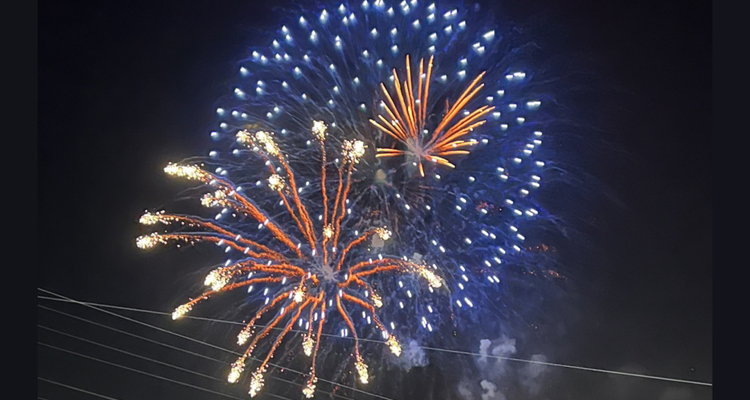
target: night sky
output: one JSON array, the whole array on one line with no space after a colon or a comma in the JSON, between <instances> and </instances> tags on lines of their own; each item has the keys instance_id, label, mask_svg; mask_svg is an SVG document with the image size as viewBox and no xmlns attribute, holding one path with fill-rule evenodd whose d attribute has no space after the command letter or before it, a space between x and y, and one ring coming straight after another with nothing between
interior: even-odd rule
<instances>
[{"instance_id":1,"label":"night sky","mask_svg":"<svg viewBox=\"0 0 750 400\"><path fill-rule=\"evenodd\" d=\"M570 215L576 257L559 269L572 283L565 314L558 316L565 327L558 349L544 349L547 361L705 382L713 382L712 289L712 199L709 155L711 147L711 6L706 1L568 1L532 0L482 4L524 27L550 57L544 67L560 74L558 101L571 111L566 130L580 142L580 159L567 153L568 161L589 174L579 194L586 202L564 201L549 207ZM247 47L266 44L255 38L256 29L277 29L282 13L271 10L271 5L291 5L291 1L154 2L40 1L38 24L38 84L39 254L38 287L82 301L167 312L189 295L199 279L194 265L211 257L211 252L138 251L133 240L145 231L136 223L142 212L168 203L185 186L166 178L161 171L165 163L208 152L216 102L229 91L237 60L247 57ZM171 399L218 399L222 396L140 374L63 351L71 351L244 399L246 390L151 363L66 336L62 332L224 380L225 367L55 312L48 308L193 351L201 351L197 345L79 305L38 300L38 357L38 377L120 400L148 398ZM710 387L547 367L539 391L520 395L507 392L487 399L712 399ZM208 323L191 321L174 323L167 317L118 310L129 317L215 343L230 339L213 337ZM456 391L414 390L421 385L435 384L428 370L391 398L459 398ZM39 380L38 397L46 399L90 399L98 397ZM202 353L231 363L235 357L209 349ZM468 344L464 350L478 351L478 344ZM356 399L373 398L357 393ZM510 370L524 365L507 364Z\"/></svg>"}]
</instances>

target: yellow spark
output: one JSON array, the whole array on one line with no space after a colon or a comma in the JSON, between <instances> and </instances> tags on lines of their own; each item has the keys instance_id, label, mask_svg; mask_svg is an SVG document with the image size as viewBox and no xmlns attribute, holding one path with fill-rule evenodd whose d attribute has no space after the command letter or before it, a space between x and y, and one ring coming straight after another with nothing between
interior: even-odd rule
<instances>
[{"instance_id":1,"label":"yellow spark","mask_svg":"<svg viewBox=\"0 0 750 400\"><path fill-rule=\"evenodd\" d=\"M219 275L221 270L219 269L215 269L217 270L212 270L206 277L204 281L204 285L206 286L210 286L215 282Z\"/></svg>"},{"instance_id":2,"label":"yellow spark","mask_svg":"<svg viewBox=\"0 0 750 400\"><path fill-rule=\"evenodd\" d=\"M141 236L136 239L136 244L138 248L145 249L150 248L160 243L164 243L165 242L158 233L154 233L147 235Z\"/></svg>"},{"instance_id":3,"label":"yellow spark","mask_svg":"<svg viewBox=\"0 0 750 400\"><path fill-rule=\"evenodd\" d=\"M359 356L358 356L356 361L355 363L355 367L358 373L360 381L363 384L367 384L369 379L368 371L367 366Z\"/></svg>"},{"instance_id":4,"label":"yellow spark","mask_svg":"<svg viewBox=\"0 0 750 400\"><path fill-rule=\"evenodd\" d=\"M252 137L250 133L246 130L242 130L237 132L236 137L237 142L241 144L250 144L252 141Z\"/></svg>"},{"instance_id":5,"label":"yellow spark","mask_svg":"<svg viewBox=\"0 0 750 400\"><path fill-rule=\"evenodd\" d=\"M251 335L251 333L249 329L243 329L238 336L238 343L239 345L243 345L248 340Z\"/></svg>"},{"instance_id":6,"label":"yellow spark","mask_svg":"<svg viewBox=\"0 0 750 400\"><path fill-rule=\"evenodd\" d=\"M168 223L168 221L162 218L161 214L165 211L161 211L156 213L147 212L139 218L139 223L145 225L153 225L160 222L164 223Z\"/></svg>"},{"instance_id":7,"label":"yellow spark","mask_svg":"<svg viewBox=\"0 0 750 400\"><path fill-rule=\"evenodd\" d=\"M323 230L323 235L328 239L330 239L333 235L333 229L331 224L329 224L325 226Z\"/></svg>"},{"instance_id":8,"label":"yellow spark","mask_svg":"<svg viewBox=\"0 0 750 400\"><path fill-rule=\"evenodd\" d=\"M260 391L264 384L264 380L261 369L252 374L249 393L251 397L255 397Z\"/></svg>"},{"instance_id":9,"label":"yellow spark","mask_svg":"<svg viewBox=\"0 0 750 400\"><path fill-rule=\"evenodd\" d=\"M213 193L206 193L201 199L201 204L205 207L209 208L210 207L217 207L226 205L227 200L227 196L225 192L220 190L218 190Z\"/></svg>"},{"instance_id":10,"label":"yellow spark","mask_svg":"<svg viewBox=\"0 0 750 400\"><path fill-rule=\"evenodd\" d=\"M211 286L212 290L217 291L224 287L228 283L231 278L231 272L224 268L220 268L210 272L206 277L204 283L205 286Z\"/></svg>"},{"instance_id":11,"label":"yellow spark","mask_svg":"<svg viewBox=\"0 0 750 400\"><path fill-rule=\"evenodd\" d=\"M264 151L268 154L275 156L279 156L280 152L279 148L273 139L273 133L261 131L255 132L254 141L263 146Z\"/></svg>"},{"instance_id":12,"label":"yellow spark","mask_svg":"<svg viewBox=\"0 0 750 400\"><path fill-rule=\"evenodd\" d=\"M268 155L279 156L280 152L279 148L273 139L273 133L271 132L258 131L253 134L246 130L237 131L236 138L238 143L246 145L259 145Z\"/></svg>"},{"instance_id":13,"label":"yellow spark","mask_svg":"<svg viewBox=\"0 0 750 400\"><path fill-rule=\"evenodd\" d=\"M245 359L244 357L240 357L238 360L233 363L229 374L227 379L229 383L234 383L237 381L244 369Z\"/></svg>"},{"instance_id":14,"label":"yellow spark","mask_svg":"<svg viewBox=\"0 0 750 400\"><path fill-rule=\"evenodd\" d=\"M303 343L302 343L304 354L309 357L312 353L314 342L311 336L305 335L304 336Z\"/></svg>"},{"instance_id":15,"label":"yellow spark","mask_svg":"<svg viewBox=\"0 0 750 400\"><path fill-rule=\"evenodd\" d=\"M327 131L327 127L323 121L314 121L313 123L312 132L315 138L319 141L324 141L326 137Z\"/></svg>"},{"instance_id":16,"label":"yellow spark","mask_svg":"<svg viewBox=\"0 0 750 400\"><path fill-rule=\"evenodd\" d=\"M424 267L417 268L418 273L428 281L429 286L434 288L438 288L442 286L442 279L434 273L428 269Z\"/></svg>"},{"instance_id":17,"label":"yellow spark","mask_svg":"<svg viewBox=\"0 0 750 400\"><path fill-rule=\"evenodd\" d=\"M399 357L401 353L401 347L394 335L390 335L386 342L386 343L389 347L392 353L397 357Z\"/></svg>"},{"instance_id":18,"label":"yellow spark","mask_svg":"<svg viewBox=\"0 0 750 400\"><path fill-rule=\"evenodd\" d=\"M362 141L358 140L353 141L345 140L342 147L342 157L347 161L356 164L360 161L359 160L364 154L367 147Z\"/></svg>"},{"instance_id":19,"label":"yellow spark","mask_svg":"<svg viewBox=\"0 0 750 400\"><path fill-rule=\"evenodd\" d=\"M391 237L392 234L393 233L385 228L376 228L376 232L379 237L383 240L386 241Z\"/></svg>"},{"instance_id":20,"label":"yellow spark","mask_svg":"<svg viewBox=\"0 0 750 400\"><path fill-rule=\"evenodd\" d=\"M373 293L371 297L371 299L375 307L379 308L383 306L383 304L382 300L380 296L374 293Z\"/></svg>"},{"instance_id":21,"label":"yellow spark","mask_svg":"<svg viewBox=\"0 0 750 400\"><path fill-rule=\"evenodd\" d=\"M296 303L300 303L304 300L305 294L304 290L300 286L293 294L293 299Z\"/></svg>"},{"instance_id":22,"label":"yellow spark","mask_svg":"<svg viewBox=\"0 0 750 400\"><path fill-rule=\"evenodd\" d=\"M284 189L285 185L285 183L284 178L277 174L273 174L268 178L268 182L269 188L270 188L275 191L278 191Z\"/></svg>"},{"instance_id":23,"label":"yellow spark","mask_svg":"<svg viewBox=\"0 0 750 400\"><path fill-rule=\"evenodd\" d=\"M183 316L188 313L192 309L192 305L188 303L180 306L175 309L172 314L172 319L175 320L182 317Z\"/></svg>"},{"instance_id":24,"label":"yellow spark","mask_svg":"<svg viewBox=\"0 0 750 400\"><path fill-rule=\"evenodd\" d=\"M184 166L172 163L170 163L164 168L164 172L170 175L186 178L190 180L201 180L205 178L206 172L202 170L196 165L190 165Z\"/></svg>"},{"instance_id":25,"label":"yellow spark","mask_svg":"<svg viewBox=\"0 0 750 400\"><path fill-rule=\"evenodd\" d=\"M304 394L306 398L311 398L314 396L314 392L316 387L315 383L317 382L317 378L313 376L313 377L306 385L303 389L303 394Z\"/></svg>"}]
</instances>

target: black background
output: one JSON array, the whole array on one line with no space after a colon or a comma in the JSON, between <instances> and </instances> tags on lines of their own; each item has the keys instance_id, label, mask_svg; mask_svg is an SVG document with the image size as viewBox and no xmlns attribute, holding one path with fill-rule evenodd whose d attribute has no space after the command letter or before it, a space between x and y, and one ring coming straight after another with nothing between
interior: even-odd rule
<instances>
[{"instance_id":1,"label":"black background","mask_svg":"<svg viewBox=\"0 0 750 400\"><path fill-rule=\"evenodd\" d=\"M612 200L598 203L591 211L599 236L591 241L604 264L586 268L578 283L580 321L574 327L564 360L551 361L712 382L712 279L711 106L711 7L706 1L553 1L506 1L501 6L482 4L526 27L552 55L568 61L558 65L569 75L578 68L593 77L584 89L566 98L577 102L572 119L582 121L609 146L595 162L582 156L582 166L596 168L595 175L612 193ZM192 279L188 255L169 257L138 252L133 239L143 232L135 222L143 210L167 202L181 187L164 178L160 169L168 162L207 151L215 101L227 92L235 61L246 56L248 46L266 43L257 39L254 27L277 28L279 13L273 15L270 3L247 1L203 2L103 2L43 1L39 3L38 32L39 142L39 287L80 300L148 309L168 310L181 300ZM154 398L221 398L40 346L38 353L38 376L119 399ZM592 372L565 371L554 382L555 398L712 398L711 388L627 378L588 378ZM223 369L161 354L157 347L142 346L43 309L38 309L39 324L177 364L222 378ZM126 365L116 354L87 347L40 328L38 340ZM128 325L76 306L40 300L40 304L124 329ZM92 397L40 381L38 395L52 400ZM130 366L221 391L223 385L185 378L128 360Z\"/></svg>"}]
</instances>

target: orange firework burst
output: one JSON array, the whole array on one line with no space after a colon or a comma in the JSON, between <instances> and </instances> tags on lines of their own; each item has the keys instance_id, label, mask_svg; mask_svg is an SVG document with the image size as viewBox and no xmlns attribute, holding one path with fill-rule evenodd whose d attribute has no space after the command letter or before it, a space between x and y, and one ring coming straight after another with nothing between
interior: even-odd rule
<instances>
[{"instance_id":1,"label":"orange firework burst","mask_svg":"<svg viewBox=\"0 0 750 400\"><path fill-rule=\"evenodd\" d=\"M427 118L427 107L433 63L433 57L429 59L426 74L424 72L424 60L420 59L418 84L415 93L409 57L406 55L406 78L402 86L395 68L393 74L397 103L386 88L385 84L381 83L381 89L387 101L382 103L387 113L387 117L383 115L377 116L380 121L370 120L373 125L406 146L406 150L391 148L378 148L376 157L392 157L407 154L414 156L418 161L420 175L424 177L422 159L450 167L455 167L443 156L469 154L468 148L476 144L476 141L462 139L474 129L487 121L480 119L495 108L490 106L483 106L469 113L453 125L450 125L458 113L483 88L484 84L477 85L483 76L484 72L478 75L465 90L451 107L446 103L446 112L442 120L432 132L430 140L426 139L425 123Z\"/></svg>"},{"instance_id":2,"label":"orange firework burst","mask_svg":"<svg viewBox=\"0 0 750 400\"><path fill-rule=\"evenodd\" d=\"M346 262L353 250L374 235L388 241L391 233L381 226L357 235L345 244L339 244L352 172L367 148L361 141L344 141L338 171L337 191L331 208L326 190L326 169L325 152L326 126L317 120L312 129L313 136L320 144L322 163L321 172L322 226L315 227L307 208L300 199L293 172L274 139L273 133L241 131L237 134L237 141L261 154L266 160L271 173L267 182L268 188L277 193L294 223L283 225L272 220L248 198L241 194L229 180L205 171L198 166L170 164L164 170L168 174L202 182L214 188L201 199L203 206L228 208L260 223L274 237L268 246L243 237L241 233L214 222L191 216L149 212L141 217L141 223L151 225L159 223L184 227L189 230L170 233L155 233L137 238L138 247L145 248L174 241L185 243L210 242L228 246L245 254L246 258L209 272L204 283L212 289L174 310L173 318L177 319L190 311L198 303L216 294L259 283L273 286L275 291L238 335L238 344L247 346L245 352L232 365L227 379L232 383L238 380L258 343L280 324L284 327L271 343L270 348L258 368L251 374L250 393L254 397L264 385L264 375L275 352L293 326L306 311L308 326L302 341L303 354L312 357L311 368L303 394L308 398L313 396L317 380L315 366L324 322L330 318L326 313L327 306L345 322L354 338L353 355L355 368L360 381L364 384L369 380L368 368L360 354L357 332L347 309L351 307L370 313L391 351L398 356L401 351L399 343L381 322L375 310L383 305L381 298L366 280L378 274L393 272L418 274L431 288L442 286L442 279L425 266L400 259L380 256L374 260ZM258 333L255 329L256 322L273 310L275 314ZM288 233L289 227L295 227L301 241Z\"/></svg>"}]
</instances>

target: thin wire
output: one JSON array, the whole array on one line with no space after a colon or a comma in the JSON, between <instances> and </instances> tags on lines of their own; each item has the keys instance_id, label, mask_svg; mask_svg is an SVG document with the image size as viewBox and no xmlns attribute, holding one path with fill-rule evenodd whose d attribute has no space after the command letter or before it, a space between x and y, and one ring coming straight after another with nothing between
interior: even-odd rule
<instances>
[{"instance_id":1,"label":"thin wire","mask_svg":"<svg viewBox=\"0 0 750 400\"><path fill-rule=\"evenodd\" d=\"M708 382L685 380L659 376L633 373L563 364L499 356L488 354L482 354L473 352L430 347L423 346L419 346L421 349L472 356L482 357L535 364L594 372L641 378L689 384L712 387L712 383ZM158 314L171 315L170 313L107 305L100 305L98 306L125 309L131 311ZM233 324L242 324L234 321L223 320L198 317L185 316L182 318L190 318L215 322ZM42 296L37 297L48 300L72 302L86 305L89 303L80 302L73 300L65 300L46 297ZM360 341L372 342L385 344L385 341L372 339L360 338ZM338 335L326 334L322 335L329 336L339 337ZM346 339L354 340L352 338L346 337Z\"/></svg>"},{"instance_id":2,"label":"thin wire","mask_svg":"<svg viewBox=\"0 0 750 400\"><path fill-rule=\"evenodd\" d=\"M183 335L149 324L112 312L93 306L41 288L38 288L40 291L63 298L75 303L83 305L96 310L102 312L148 327L179 337L214 348L237 355L241 355L242 354L205 342ZM395 400L378 394L369 392L350 386L345 385L318 377L318 380L365 394L385 400ZM267 364L278 368L305 376L306 374L300 371L268 362ZM256 361L260 361L259 359L252 357L248 357Z\"/></svg>"},{"instance_id":3,"label":"thin wire","mask_svg":"<svg viewBox=\"0 0 750 400\"><path fill-rule=\"evenodd\" d=\"M36 296L39 299L70 303L75 303L92 306L144 313L166 316L171 316L173 313L127 307L80 301L64 298L56 298L44 296ZM182 315L180 319L190 319L244 326L246 325L245 323L233 321L210 318L187 315ZM335 334L321 333L321 336L333 337L353 341L353 338L348 336L344 337ZM364 338L359 338L359 341L385 344L386 342L380 340ZM306 330L290 329L290 332L299 333L306 333ZM270 329L280 331L284 328L277 327L273 327ZM258 324L256 327L263 328L267 326Z\"/></svg>"},{"instance_id":4,"label":"thin wire","mask_svg":"<svg viewBox=\"0 0 750 400\"><path fill-rule=\"evenodd\" d=\"M183 371L207 378L211 379L216 381L223 382L223 380L207 375L193 371L177 366L167 363L152 359L109 346L93 341L89 340L73 335L50 328L43 326L39 325L37 326L57 333L80 340L89 343L106 348L112 350L130 355L139 358L147 360L158 364L167 366ZM272 396L287 400L292 400L285 397L270 394Z\"/></svg>"},{"instance_id":5,"label":"thin wire","mask_svg":"<svg viewBox=\"0 0 750 400\"><path fill-rule=\"evenodd\" d=\"M221 382L224 381L215 377L197 372L171 364L143 356L123 350L77 336L70 334L51 328L41 325L36 325L40 328L82 341L88 343L118 352L166 366L171 367L186 372Z\"/></svg>"},{"instance_id":6,"label":"thin wire","mask_svg":"<svg viewBox=\"0 0 750 400\"><path fill-rule=\"evenodd\" d=\"M206 356L196 353L174 346L114 328L60 311L39 305L38 307L61 314L92 324L121 333L176 350L217 362L223 365L229 365L226 361ZM108 346L76 336L72 335L46 327L38 325L39 327L97 345L117 351L121 352L151 361L166 365L215 380L223 382L223 380L210 376L202 374L169 364L163 363L157 360L152 360L148 358L122 350ZM297 386L302 386L300 383L287 380L282 378L272 376L269 378L291 384ZM325 394L349 400L353 399L319 389L316 390L319 392Z\"/></svg>"},{"instance_id":7,"label":"thin wire","mask_svg":"<svg viewBox=\"0 0 750 400\"><path fill-rule=\"evenodd\" d=\"M127 307L112 305L90 302L86 302L63 298L59 298L44 296L36 296L39 299L70 303L76 303L93 306L130 311L160 315L171 315L171 313ZM229 323L237 325L246 325L239 322L222 320L186 315L180 318L185 318L209 321L210 322L220 322Z\"/></svg>"},{"instance_id":8,"label":"thin wire","mask_svg":"<svg viewBox=\"0 0 750 400\"><path fill-rule=\"evenodd\" d=\"M61 296L73 303L78 303L102 312L142 325L185 339L211 347L236 355L240 355L240 353L227 349L186 336L152 325L115 313L100 309L72 299L53 293L58 296ZM354 387L348 386L321 378L318 378L319 381L326 382L334 385L339 386L386 400L394 400L387 397L365 391ZM269 365L305 376L305 373L286 367L268 362ZM249 357L251 360L260 361L260 359L253 357ZM280 378L271 376L272 379L283 380ZM298 383L295 383L295 385L302 386ZM224 363L224 361L214 360ZM38 289L46 292L44 289ZM83 318L73 317L76 318L81 319ZM45 308L44 306L38 306Z\"/></svg>"},{"instance_id":9,"label":"thin wire","mask_svg":"<svg viewBox=\"0 0 750 400\"><path fill-rule=\"evenodd\" d=\"M36 342L40 345L55 349L64 352L77 355L78 356L97 361L110 365L125 369L130 371L135 372L182 385L203 391L239 400L245 400L245 399L236 397L200 387L167 378L118 364L96 358L72 351L61 348L42 342ZM279 397L288 400L292 400L281 397Z\"/></svg>"},{"instance_id":10,"label":"thin wire","mask_svg":"<svg viewBox=\"0 0 750 400\"><path fill-rule=\"evenodd\" d=\"M179 347L170 345L165 343L154 340L111 327L92 321L79 317L57 310L50 308L44 306L38 305L38 307L64 315L76 319L107 329L133 337L139 338L146 341L157 344L176 350L200 357L210 360L226 364L225 360L222 360L203 355L203 354L192 352Z\"/></svg>"},{"instance_id":11,"label":"thin wire","mask_svg":"<svg viewBox=\"0 0 750 400\"><path fill-rule=\"evenodd\" d=\"M41 377L37 377L37 379L42 381L74 390L109 400L120 400L111 397L99 394L82 389L50 380ZM39 397L37 398L41 400L46 400L40 397Z\"/></svg>"},{"instance_id":12,"label":"thin wire","mask_svg":"<svg viewBox=\"0 0 750 400\"><path fill-rule=\"evenodd\" d=\"M604 373L635 377L661 380L673 382L708 386L712 386L712 383L684 380L673 378L648 375L609 370L562 364L530 360L507 357L497 356L489 354L481 354L463 351L426 347L420 347L424 349L458 354L475 356L527 363L581 370L587 371Z\"/></svg>"}]
</instances>

